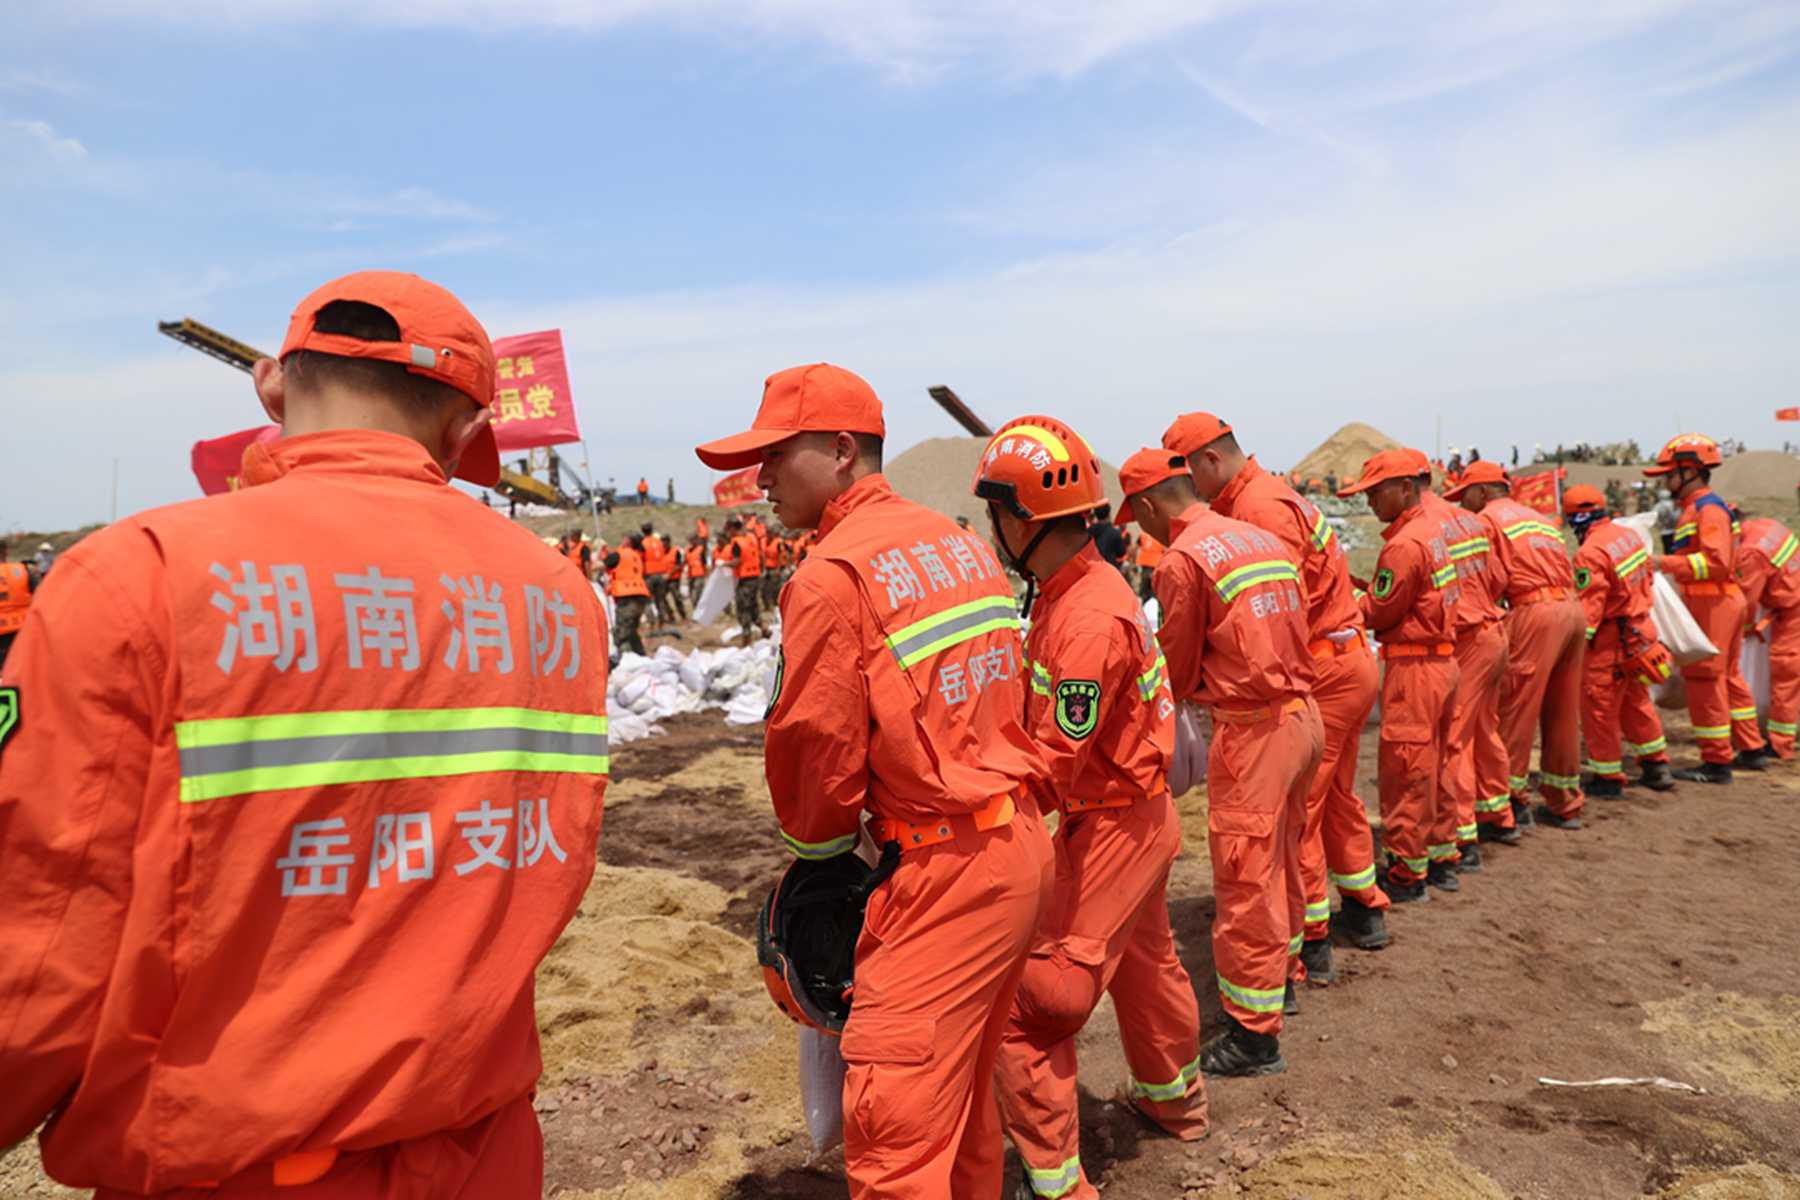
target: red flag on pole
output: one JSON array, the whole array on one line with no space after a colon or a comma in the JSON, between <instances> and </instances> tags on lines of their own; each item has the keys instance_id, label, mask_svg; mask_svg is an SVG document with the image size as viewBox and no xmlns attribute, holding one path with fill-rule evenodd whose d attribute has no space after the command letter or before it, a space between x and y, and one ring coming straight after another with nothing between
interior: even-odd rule
<instances>
[{"instance_id":1,"label":"red flag on pole","mask_svg":"<svg viewBox=\"0 0 1800 1200\"><path fill-rule=\"evenodd\" d=\"M1776 411L1775 418L1779 421L1800 421L1800 407L1786 407Z\"/></svg>"},{"instance_id":2,"label":"red flag on pole","mask_svg":"<svg viewBox=\"0 0 1800 1200\"><path fill-rule=\"evenodd\" d=\"M266 425L215 438L194 443L191 453L191 467L204 494L209 495L235 490L240 486L243 453L251 444L272 442L280 436L280 426Z\"/></svg>"},{"instance_id":3,"label":"red flag on pole","mask_svg":"<svg viewBox=\"0 0 1800 1200\"><path fill-rule=\"evenodd\" d=\"M1551 517L1560 524L1561 518L1559 498L1561 481L1566 477L1566 468L1559 467L1553 470L1513 478L1512 495L1515 500Z\"/></svg>"},{"instance_id":4,"label":"red flag on pole","mask_svg":"<svg viewBox=\"0 0 1800 1200\"><path fill-rule=\"evenodd\" d=\"M755 502L763 498L763 492L757 487L756 480L760 467L752 466L726 476L715 483L713 489L716 504L720 507L727 508Z\"/></svg>"},{"instance_id":5,"label":"red flag on pole","mask_svg":"<svg viewBox=\"0 0 1800 1200\"><path fill-rule=\"evenodd\" d=\"M492 423L501 453L580 441L560 329L494 339L496 378Z\"/></svg>"}]
</instances>

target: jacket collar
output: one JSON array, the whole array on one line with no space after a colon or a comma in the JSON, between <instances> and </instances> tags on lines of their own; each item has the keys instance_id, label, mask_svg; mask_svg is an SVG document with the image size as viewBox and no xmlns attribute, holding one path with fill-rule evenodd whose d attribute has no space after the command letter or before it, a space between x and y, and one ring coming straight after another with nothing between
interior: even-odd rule
<instances>
[{"instance_id":1,"label":"jacket collar","mask_svg":"<svg viewBox=\"0 0 1800 1200\"><path fill-rule=\"evenodd\" d=\"M244 487L258 486L295 472L379 475L441 485L448 483L444 472L421 444L404 436L386 432L356 429L328 431L282 438L270 443L253 443L245 450L242 463Z\"/></svg>"},{"instance_id":2,"label":"jacket collar","mask_svg":"<svg viewBox=\"0 0 1800 1200\"><path fill-rule=\"evenodd\" d=\"M818 535L822 538L840 523L852 512L863 507L893 498L895 494L882 473L876 472L860 479L826 505L817 529Z\"/></svg>"},{"instance_id":3,"label":"jacket collar","mask_svg":"<svg viewBox=\"0 0 1800 1200\"><path fill-rule=\"evenodd\" d=\"M1231 480L1212 501L1212 506L1222 512L1230 512L1236 500L1251 481L1265 473L1252 455L1248 457L1245 463Z\"/></svg>"},{"instance_id":4,"label":"jacket collar","mask_svg":"<svg viewBox=\"0 0 1800 1200\"><path fill-rule=\"evenodd\" d=\"M1051 603L1069 590L1080 580L1093 571L1114 569L1099 553L1097 545L1090 537L1084 543L1081 549L1053 573L1049 579L1041 584L1039 592L1039 602Z\"/></svg>"},{"instance_id":5,"label":"jacket collar","mask_svg":"<svg viewBox=\"0 0 1800 1200\"><path fill-rule=\"evenodd\" d=\"M1211 511L1208 505L1203 501L1197 501L1172 519L1170 525L1171 545L1190 526L1199 521Z\"/></svg>"}]
</instances>

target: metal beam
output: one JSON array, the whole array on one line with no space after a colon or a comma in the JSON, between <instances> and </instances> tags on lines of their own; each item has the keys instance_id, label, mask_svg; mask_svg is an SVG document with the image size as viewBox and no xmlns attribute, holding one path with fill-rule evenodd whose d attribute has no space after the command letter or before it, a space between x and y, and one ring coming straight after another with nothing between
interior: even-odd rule
<instances>
[{"instance_id":1,"label":"metal beam","mask_svg":"<svg viewBox=\"0 0 1800 1200\"><path fill-rule=\"evenodd\" d=\"M961 426L971 434L981 437L991 437L994 431L972 411L951 388L942 385L928 387L928 394Z\"/></svg>"},{"instance_id":2,"label":"metal beam","mask_svg":"<svg viewBox=\"0 0 1800 1200\"><path fill-rule=\"evenodd\" d=\"M159 332L218 360L248 373L257 359L271 356L189 318L178 321L158 322Z\"/></svg>"}]
</instances>

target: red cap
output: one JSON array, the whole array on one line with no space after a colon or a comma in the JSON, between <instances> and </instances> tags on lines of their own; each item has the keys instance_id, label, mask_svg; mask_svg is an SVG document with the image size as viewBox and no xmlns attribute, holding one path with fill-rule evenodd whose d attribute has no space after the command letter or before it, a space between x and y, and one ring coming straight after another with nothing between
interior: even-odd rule
<instances>
[{"instance_id":1,"label":"red cap","mask_svg":"<svg viewBox=\"0 0 1800 1200\"><path fill-rule=\"evenodd\" d=\"M278 357L285 359L292 352L303 350L344 357L400 363L411 373L444 383L465 395L482 408L490 407L494 399L495 360L487 331L449 291L414 274L389 271L363 271L335 279L312 292L295 308ZM334 301L356 301L383 309L399 326L398 341L370 341L350 336L317 332L314 326L319 311ZM500 479L499 456L492 427L487 426L466 450L455 476L480 486L493 487Z\"/></svg>"},{"instance_id":2,"label":"red cap","mask_svg":"<svg viewBox=\"0 0 1800 1200\"><path fill-rule=\"evenodd\" d=\"M1501 484L1510 491L1512 482L1504 467L1497 463L1485 460L1476 460L1468 465L1457 484L1444 492L1444 498L1452 500L1461 496L1469 487L1479 484Z\"/></svg>"},{"instance_id":3,"label":"red cap","mask_svg":"<svg viewBox=\"0 0 1800 1200\"><path fill-rule=\"evenodd\" d=\"M1599 488L1584 484L1577 484L1571 486L1564 491L1562 499L1562 510L1565 515L1573 515L1586 512L1601 512L1606 510L1607 504L1605 497Z\"/></svg>"},{"instance_id":4,"label":"red cap","mask_svg":"<svg viewBox=\"0 0 1800 1200\"><path fill-rule=\"evenodd\" d=\"M1379 452L1366 461L1357 480L1338 489L1338 496L1344 497L1363 492L1377 484L1391 479L1416 478L1429 469L1429 463L1419 451L1401 448Z\"/></svg>"},{"instance_id":5,"label":"red cap","mask_svg":"<svg viewBox=\"0 0 1800 1200\"><path fill-rule=\"evenodd\" d=\"M721 470L735 470L761 463L764 449L801 432L851 432L886 437L881 403L867 381L843 368L823 362L779 371L766 379L762 403L750 430L696 447L696 454L706 465Z\"/></svg>"},{"instance_id":6,"label":"red cap","mask_svg":"<svg viewBox=\"0 0 1800 1200\"><path fill-rule=\"evenodd\" d=\"M1181 414L1168 428L1162 436L1162 447L1183 455L1191 455L1221 437L1232 432L1231 427L1216 416L1205 412Z\"/></svg>"},{"instance_id":7,"label":"red cap","mask_svg":"<svg viewBox=\"0 0 1800 1200\"><path fill-rule=\"evenodd\" d=\"M1134 521L1130 506L1130 497L1170 478L1189 474L1185 456L1165 448L1144 448L1131 454L1119 468L1119 478L1124 500L1114 520L1116 525L1125 526Z\"/></svg>"}]
</instances>

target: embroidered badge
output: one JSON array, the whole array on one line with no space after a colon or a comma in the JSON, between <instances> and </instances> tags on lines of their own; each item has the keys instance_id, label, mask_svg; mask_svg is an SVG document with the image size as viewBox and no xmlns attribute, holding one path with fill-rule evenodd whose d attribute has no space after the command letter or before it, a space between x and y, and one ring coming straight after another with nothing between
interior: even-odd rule
<instances>
[{"instance_id":1,"label":"embroidered badge","mask_svg":"<svg viewBox=\"0 0 1800 1200\"><path fill-rule=\"evenodd\" d=\"M1090 735L1097 723L1100 688L1098 682L1086 680L1066 680L1057 685L1055 717L1058 728L1070 738L1080 740Z\"/></svg>"}]
</instances>

